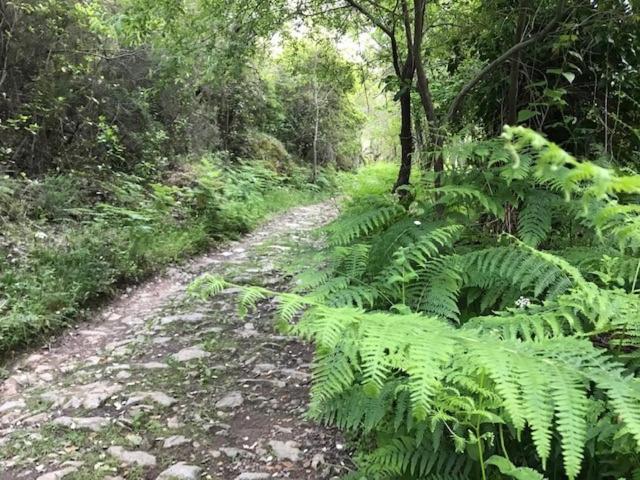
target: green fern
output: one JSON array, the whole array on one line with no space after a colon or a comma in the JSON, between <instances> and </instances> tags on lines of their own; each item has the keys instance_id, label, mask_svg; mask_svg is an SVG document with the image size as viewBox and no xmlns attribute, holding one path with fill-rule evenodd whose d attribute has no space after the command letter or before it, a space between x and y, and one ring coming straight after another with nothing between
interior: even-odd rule
<instances>
[{"instance_id":1,"label":"green fern","mask_svg":"<svg viewBox=\"0 0 640 480\"><path fill-rule=\"evenodd\" d=\"M502 139L450 147L445 152L457 161L442 175L442 188L417 188L418 199L411 205L400 206L388 195L354 198L338 221L328 227L329 247L300 287L301 295L241 287L240 303L248 307L266 296L275 295L280 325L288 332L315 344L310 417L348 431L361 440L354 478L383 480L401 478L521 480L596 478L631 478L640 468L640 353L640 278L640 208L637 204L640 176L624 176L589 162L581 162L537 134L522 128L509 128ZM210 276L193 288L201 297L216 294L232 285Z\"/></svg>"}]
</instances>

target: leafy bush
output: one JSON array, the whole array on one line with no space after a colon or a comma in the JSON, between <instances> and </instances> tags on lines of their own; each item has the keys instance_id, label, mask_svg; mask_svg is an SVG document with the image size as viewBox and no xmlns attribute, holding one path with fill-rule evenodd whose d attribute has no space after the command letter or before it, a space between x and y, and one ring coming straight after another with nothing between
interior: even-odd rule
<instances>
[{"instance_id":1,"label":"leafy bush","mask_svg":"<svg viewBox=\"0 0 640 480\"><path fill-rule=\"evenodd\" d=\"M637 379L640 301L638 297L640 176L625 176L591 163L578 161L537 134L521 128L509 128L502 139L461 146L459 166L448 170L439 189L425 181L416 191L416 201L405 208L375 182L361 190L355 189L343 215L328 228L329 249L320 256L318 266L300 276L300 293L277 294L280 324L285 330L316 343L311 417L352 432L359 445L357 479L427 478L486 479L635 478L640 468L640 383ZM221 279L206 277L197 282L193 291L207 297L229 285ZM243 309L274 293L248 286L241 298Z\"/></svg>"}]
</instances>

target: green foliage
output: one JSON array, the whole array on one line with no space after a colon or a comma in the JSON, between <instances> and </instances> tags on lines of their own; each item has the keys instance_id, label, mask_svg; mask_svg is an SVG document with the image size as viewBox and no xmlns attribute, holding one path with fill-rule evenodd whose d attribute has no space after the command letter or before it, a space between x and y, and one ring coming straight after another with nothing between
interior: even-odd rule
<instances>
[{"instance_id":1,"label":"green foliage","mask_svg":"<svg viewBox=\"0 0 640 480\"><path fill-rule=\"evenodd\" d=\"M640 384L636 375L640 302L636 292L638 270L620 260L638 251L633 228L638 217L634 202L640 192L639 179L575 159L530 130L510 128L502 140L468 146L459 167L448 171L437 191L422 185L412 205L400 208L387 194L353 196L342 216L327 229L329 245L319 265L299 277L300 296L249 288L243 305L274 295L278 299L281 327L315 344L311 417L352 432L359 442L357 479L417 478L520 479L631 478L640 467ZM219 292L225 282L203 280L197 290ZM632 269L636 275L630 285L628 278Z\"/></svg>"},{"instance_id":2,"label":"green foliage","mask_svg":"<svg viewBox=\"0 0 640 480\"><path fill-rule=\"evenodd\" d=\"M283 51L276 62L274 75L276 86L275 90L282 109L281 117L282 121L275 131L276 135L283 140L288 150L309 163L313 162L314 152L314 143L318 164L323 165L336 165L340 168L348 169L358 164L360 153L359 130L363 121L353 104L350 97L354 90L356 81L355 77L356 65L347 61L332 42L328 39L320 37L286 42Z\"/></svg>"},{"instance_id":3,"label":"green foliage","mask_svg":"<svg viewBox=\"0 0 640 480\"><path fill-rule=\"evenodd\" d=\"M185 169L181 178L173 178L179 184L161 183L130 175L109 173L99 180L75 173L45 177L41 180L0 179L0 192L11 192L0 198L0 220L2 227L0 238L0 354L6 354L18 346L37 341L54 330L75 320L94 302L117 291L121 285L140 280L163 266L203 250L219 239L232 237L249 230L271 212L316 198L318 193L307 184L308 172L293 170L284 175L271 170L263 163L228 166L219 158L209 156ZM13 192L21 192L18 200Z\"/></svg>"}]
</instances>

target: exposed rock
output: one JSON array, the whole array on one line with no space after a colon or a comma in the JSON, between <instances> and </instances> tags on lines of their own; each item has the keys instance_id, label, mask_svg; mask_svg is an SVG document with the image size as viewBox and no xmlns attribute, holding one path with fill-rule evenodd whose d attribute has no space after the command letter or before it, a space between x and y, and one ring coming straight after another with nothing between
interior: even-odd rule
<instances>
[{"instance_id":1,"label":"exposed rock","mask_svg":"<svg viewBox=\"0 0 640 480\"><path fill-rule=\"evenodd\" d=\"M10 377L2 383L2 387L0 388L0 392L2 392L2 396L6 398L17 395L20 389L20 385L18 381L14 378Z\"/></svg>"},{"instance_id":2,"label":"exposed rock","mask_svg":"<svg viewBox=\"0 0 640 480\"><path fill-rule=\"evenodd\" d=\"M189 443L192 441L183 436L179 435L174 435L176 436L172 436L165 439L163 445L164 448L171 448Z\"/></svg>"},{"instance_id":3,"label":"exposed rock","mask_svg":"<svg viewBox=\"0 0 640 480\"><path fill-rule=\"evenodd\" d=\"M87 385L75 386L60 392L53 391L42 394L41 398L52 403L54 408L61 407L65 409L70 408L77 409L81 407L90 410L99 408L104 402L123 389L121 385L117 384L113 384L103 381L99 381Z\"/></svg>"},{"instance_id":4,"label":"exposed rock","mask_svg":"<svg viewBox=\"0 0 640 480\"><path fill-rule=\"evenodd\" d=\"M240 407L244 402L243 395L239 392L235 391L228 394L221 399L215 404L216 408L223 409Z\"/></svg>"},{"instance_id":5,"label":"exposed rock","mask_svg":"<svg viewBox=\"0 0 640 480\"><path fill-rule=\"evenodd\" d=\"M246 473L242 473L235 478L235 480L264 480L272 478L270 474L266 473L248 472L244 472Z\"/></svg>"},{"instance_id":6,"label":"exposed rock","mask_svg":"<svg viewBox=\"0 0 640 480\"><path fill-rule=\"evenodd\" d=\"M69 461L61 464L61 469L47 473L37 477L37 480L59 480L64 478L64 477L76 472L78 468L84 464L84 462L74 461Z\"/></svg>"},{"instance_id":7,"label":"exposed rock","mask_svg":"<svg viewBox=\"0 0 640 480\"><path fill-rule=\"evenodd\" d=\"M199 480L202 469L199 467L190 465L180 462L163 471L157 478L157 480Z\"/></svg>"},{"instance_id":8,"label":"exposed rock","mask_svg":"<svg viewBox=\"0 0 640 480\"><path fill-rule=\"evenodd\" d=\"M283 460L287 459L295 462L299 461L301 453L297 442L291 441L282 442L282 441L273 440L269 442L269 445L272 449L274 453L279 460Z\"/></svg>"},{"instance_id":9,"label":"exposed rock","mask_svg":"<svg viewBox=\"0 0 640 480\"><path fill-rule=\"evenodd\" d=\"M191 323L196 323L204 321L206 319L206 315L198 312L183 314L169 316L164 318L160 321L161 325L166 325L171 324L176 322Z\"/></svg>"},{"instance_id":10,"label":"exposed rock","mask_svg":"<svg viewBox=\"0 0 640 480\"><path fill-rule=\"evenodd\" d=\"M181 350L171 356L172 359L179 362L186 362L198 359L207 358L212 354L203 350L199 347L190 347Z\"/></svg>"},{"instance_id":11,"label":"exposed rock","mask_svg":"<svg viewBox=\"0 0 640 480\"><path fill-rule=\"evenodd\" d=\"M251 452L242 449L231 447L223 447L219 449L219 450L232 460L238 457L247 458L252 456Z\"/></svg>"},{"instance_id":12,"label":"exposed rock","mask_svg":"<svg viewBox=\"0 0 640 480\"><path fill-rule=\"evenodd\" d=\"M157 465L155 456L143 451L128 451L119 446L112 446L106 451L112 456L118 460L128 465L135 465L144 467Z\"/></svg>"},{"instance_id":13,"label":"exposed rock","mask_svg":"<svg viewBox=\"0 0 640 480\"><path fill-rule=\"evenodd\" d=\"M169 407L175 404L177 401L176 399L162 392L134 392L127 402L128 406L132 405L136 405L144 402L150 400L164 407Z\"/></svg>"},{"instance_id":14,"label":"exposed rock","mask_svg":"<svg viewBox=\"0 0 640 480\"><path fill-rule=\"evenodd\" d=\"M25 424L26 425L33 425L40 424L46 422L49 418L49 414L45 412L41 412L43 413L36 414L26 418L21 422Z\"/></svg>"},{"instance_id":15,"label":"exposed rock","mask_svg":"<svg viewBox=\"0 0 640 480\"><path fill-rule=\"evenodd\" d=\"M276 365L269 363L261 363L255 365L253 371L256 375L258 375L271 372L276 370Z\"/></svg>"},{"instance_id":16,"label":"exposed rock","mask_svg":"<svg viewBox=\"0 0 640 480\"><path fill-rule=\"evenodd\" d=\"M125 438L129 444L133 446L138 447L144 442L144 439L139 435L132 433L125 435Z\"/></svg>"},{"instance_id":17,"label":"exposed rock","mask_svg":"<svg viewBox=\"0 0 640 480\"><path fill-rule=\"evenodd\" d=\"M125 370L121 370L123 371L119 371L116 375L115 378L119 380L126 380L131 378L132 374L129 372Z\"/></svg>"},{"instance_id":18,"label":"exposed rock","mask_svg":"<svg viewBox=\"0 0 640 480\"><path fill-rule=\"evenodd\" d=\"M70 466L65 468L44 474L38 477L37 476L37 480L60 480L69 475L73 473L77 472L78 468L76 467Z\"/></svg>"},{"instance_id":19,"label":"exposed rock","mask_svg":"<svg viewBox=\"0 0 640 480\"><path fill-rule=\"evenodd\" d=\"M70 417L64 416L53 420L54 425L65 427L74 430L87 430L97 432L109 425L111 423L111 419L102 417Z\"/></svg>"},{"instance_id":20,"label":"exposed rock","mask_svg":"<svg viewBox=\"0 0 640 480\"><path fill-rule=\"evenodd\" d=\"M316 453L313 457L311 461L311 467L315 470L316 470L322 465L326 463L326 461L324 455L320 453Z\"/></svg>"},{"instance_id":21,"label":"exposed rock","mask_svg":"<svg viewBox=\"0 0 640 480\"><path fill-rule=\"evenodd\" d=\"M258 379L239 379L238 382L244 384L261 384L259 383L271 385L276 388L284 388L288 385L283 380L277 380L257 378Z\"/></svg>"},{"instance_id":22,"label":"exposed rock","mask_svg":"<svg viewBox=\"0 0 640 480\"><path fill-rule=\"evenodd\" d=\"M284 375L295 380L302 381L308 381L311 377L309 373L306 372L293 369L281 369L280 372Z\"/></svg>"},{"instance_id":23,"label":"exposed rock","mask_svg":"<svg viewBox=\"0 0 640 480\"><path fill-rule=\"evenodd\" d=\"M180 428L185 425L179 420L180 419L176 416L167 419L167 427L171 429L176 429Z\"/></svg>"},{"instance_id":24,"label":"exposed rock","mask_svg":"<svg viewBox=\"0 0 640 480\"><path fill-rule=\"evenodd\" d=\"M22 399L18 399L20 400L15 400L6 402L1 405L0 406L0 413L4 413L13 410L20 410L26 407L26 402Z\"/></svg>"},{"instance_id":25,"label":"exposed rock","mask_svg":"<svg viewBox=\"0 0 640 480\"><path fill-rule=\"evenodd\" d=\"M168 367L169 366L165 363L157 362L149 362L138 365L140 368L150 370L163 369L167 369Z\"/></svg>"},{"instance_id":26,"label":"exposed rock","mask_svg":"<svg viewBox=\"0 0 640 480\"><path fill-rule=\"evenodd\" d=\"M259 335L259 333L255 328L255 326L251 323L246 323L241 329L237 330L237 334L241 337L244 338L248 338L255 337Z\"/></svg>"}]
</instances>

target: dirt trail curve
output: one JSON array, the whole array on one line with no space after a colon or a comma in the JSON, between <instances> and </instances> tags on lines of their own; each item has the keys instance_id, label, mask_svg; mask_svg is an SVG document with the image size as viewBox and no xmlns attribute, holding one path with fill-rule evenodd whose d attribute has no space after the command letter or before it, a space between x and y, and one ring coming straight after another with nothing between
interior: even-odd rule
<instances>
[{"instance_id":1,"label":"dirt trail curve","mask_svg":"<svg viewBox=\"0 0 640 480\"><path fill-rule=\"evenodd\" d=\"M96 315L95 321L86 323L54 340L47 348L19 359L8 368L8 376L0 386L0 480L189 479L254 480L275 478L306 479L331 479L344 472L344 452L339 434L302 419L308 400L310 348L274 332L271 313L274 305L266 303L244 320L238 317L232 293L205 303L186 298L186 287L201 273L214 272L237 280L276 286L285 282L277 269L300 245L315 245L311 231L337 215L333 203L296 208L274 219L254 233L219 250L196 259L130 291Z\"/></svg>"}]
</instances>

